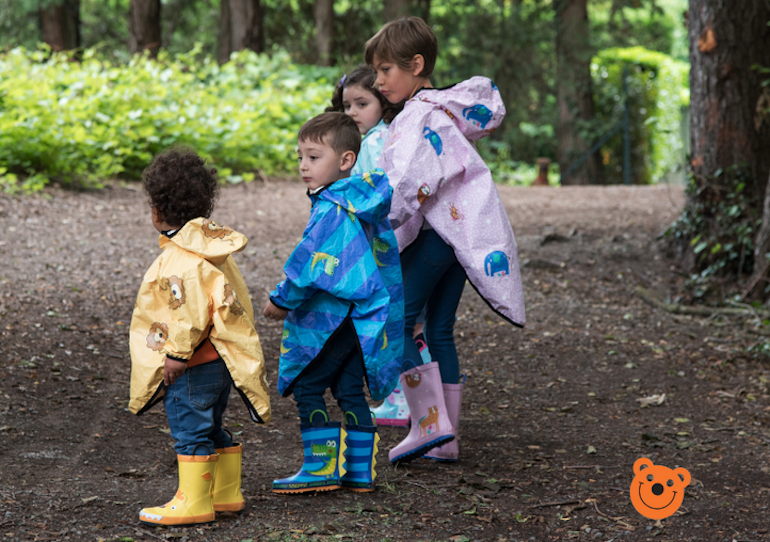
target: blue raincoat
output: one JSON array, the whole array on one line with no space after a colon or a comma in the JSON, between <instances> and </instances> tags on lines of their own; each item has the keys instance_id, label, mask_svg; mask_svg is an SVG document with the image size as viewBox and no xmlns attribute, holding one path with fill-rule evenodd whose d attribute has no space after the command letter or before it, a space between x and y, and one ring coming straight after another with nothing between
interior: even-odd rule
<instances>
[{"instance_id":1,"label":"blue raincoat","mask_svg":"<svg viewBox=\"0 0 770 542\"><path fill-rule=\"evenodd\" d=\"M278 390L283 397L292 393L293 383L319 355L333 332L350 316L356 329L365 365L368 386L374 400L383 399L391 392L399 374L404 345L403 292L398 245L388 218L392 192L387 176L380 168L373 171L339 180L320 192L310 196L312 207L310 217L302 239L284 266L286 277L271 294L271 302L290 311L285 321L280 351Z\"/></svg>"}]
</instances>

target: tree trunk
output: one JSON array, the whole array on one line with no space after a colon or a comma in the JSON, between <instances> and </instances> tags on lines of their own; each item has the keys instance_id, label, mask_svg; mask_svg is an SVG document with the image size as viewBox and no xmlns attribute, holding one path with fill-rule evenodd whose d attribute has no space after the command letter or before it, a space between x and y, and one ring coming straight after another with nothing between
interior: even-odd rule
<instances>
[{"instance_id":1,"label":"tree trunk","mask_svg":"<svg viewBox=\"0 0 770 542\"><path fill-rule=\"evenodd\" d=\"M387 22L394 20L402 16L407 16L409 13L409 0L383 0L383 17L386 23Z\"/></svg>"},{"instance_id":2,"label":"tree trunk","mask_svg":"<svg viewBox=\"0 0 770 542\"><path fill-rule=\"evenodd\" d=\"M587 0L554 0L557 29L556 47L557 55L557 94L559 121L557 132L558 140L558 160L561 171L564 172L590 148L591 142L584 141L579 131L579 124L593 121L594 109L590 68L593 51L590 45ZM562 180L564 184L582 185L603 182L601 157L597 151L586 160L584 164Z\"/></svg>"},{"instance_id":3,"label":"tree trunk","mask_svg":"<svg viewBox=\"0 0 770 542\"><path fill-rule=\"evenodd\" d=\"M754 263L754 270L744 295L749 295L755 292L753 299L765 299L770 307L770 296L765 295L764 291L767 286L770 279L770 260L767 259L770 254L770 179L769 177L765 192L761 226L755 240Z\"/></svg>"},{"instance_id":4,"label":"tree trunk","mask_svg":"<svg viewBox=\"0 0 770 542\"><path fill-rule=\"evenodd\" d=\"M766 286L761 277L765 263L764 255L768 250L770 203L766 199L770 166L770 117L766 113L770 104L770 90L762 87L764 76L753 66L770 64L770 3L751 0L731 0L728 10L723 0L690 0L688 18L690 49L690 119L692 180L681 219L674 226L671 247L679 258L685 271L691 273L711 268L732 279L728 283L735 289L742 274L752 269L752 277L742 293L760 295ZM763 224L756 237L752 237L756 222L763 213ZM753 242L755 251L745 249ZM696 238L696 248L691 247Z\"/></svg>"},{"instance_id":5,"label":"tree trunk","mask_svg":"<svg viewBox=\"0 0 770 542\"><path fill-rule=\"evenodd\" d=\"M39 18L43 41L49 45L53 51L57 51L77 49L80 45L80 0L66 0L57 4L51 4L46 8L39 8Z\"/></svg>"},{"instance_id":6,"label":"tree trunk","mask_svg":"<svg viewBox=\"0 0 770 542\"><path fill-rule=\"evenodd\" d=\"M156 58L161 44L161 27L160 23L161 9L161 4L160 0L130 0L129 17L129 49L132 54L141 53L145 50L150 50L152 58Z\"/></svg>"},{"instance_id":7,"label":"tree trunk","mask_svg":"<svg viewBox=\"0 0 770 542\"><path fill-rule=\"evenodd\" d=\"M767 66L770 62L770 30L767 25L770 18L770 8L767 2L752 0L731 0L728 10L723 0L690 0L689 14L691 122L691 150L693 171L696 177L711 178L719 171L734 166L745 165L751 178L751 186L747 186L748 192L761 206L770 169L770 118L758 118L755 126L756 106L763 93L762 82L765 77L751 67L756 64Z\"/></svg>"},{"instance_id":8,"label":"tree trunk","mask_svg":"<svg viewBox=\"0 0 770 542\"><path fill-rule=\"evenodd\" d=\"M221 15L218 60L221 65L229 60L232 52L247 49L260 53L264 51L263 14L259 0L221 0Z\"/></svg>"},{"instance_id":9,"label":"tree trunk","mask_svg":"<svg viewBox=\"0 0 770 542\"><path fill-rule=\"evenodd\" d=\"M333 36L334 14L333 0L315 0L314 7L314 11L316 23L316 33L318 52L318 64L322 66L331 66L333 63Z\"/></svg>"},{"instance_id":10,"label":"tree trunk","mask_svg":"<svg viewBox=\"0 0 770 542\"><path fill-rule=\"evenodd\" d=\"M421 17L427 24L429 21L429 16L430 12L431 0L383 0L383 19L387 22L391 21L403 16L416 16Z\"/></svg>"}]
</instances>

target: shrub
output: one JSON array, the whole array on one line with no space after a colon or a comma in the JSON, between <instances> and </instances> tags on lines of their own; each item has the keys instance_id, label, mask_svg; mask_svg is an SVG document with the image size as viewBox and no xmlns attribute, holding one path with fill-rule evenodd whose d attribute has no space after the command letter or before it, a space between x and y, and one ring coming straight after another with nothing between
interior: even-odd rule
<instances>
[{"instance_id":1,"label":"shrub","mask_svg":"<svg viewBox=\"0 0 770 542\"><path fill-rule=\"evenodd\" d=\"M156 152L177 143L189 146L220 168L221 176L233 182L253 179L256 169L270 175L294 170L296 134L303 121L321 112L330 98L337 72L333 69L294 65L285 51L266 56L247 51L234 54L230 63L220 66L210 58L200 58L197 50L171 57L162 53L158 61L137 55L126 65L113 65L91 49L84 51L82 63L71 62L65 53L52 53L47 50L29 51L19 48L0 56L0 184L9 191L39 189L52 179L67 185L99 186L102 179L119 176L135 180Z\"/></svg>"},{"instance_id":2,"label":"shrub","mask_svg":"<svg viewBox=\"0 0 770 542\"><path fill-rule=\"evenodd\" d=\"M628 85L632 158L632 177L637 185L661 181L667 174L680 168L684 162L688 128L683 125L684 111L689 105L689 66L662 53L646 50L642 46L622 49L607 49L599 52L592 62L592 69L597 117L608 120L604 130L608 131L622 119L625 97L623 93L623 67L628 66ZM610 139L602 148L608 183L622 183L623 146L622 132Z\"/></svg>"}]
</instances>

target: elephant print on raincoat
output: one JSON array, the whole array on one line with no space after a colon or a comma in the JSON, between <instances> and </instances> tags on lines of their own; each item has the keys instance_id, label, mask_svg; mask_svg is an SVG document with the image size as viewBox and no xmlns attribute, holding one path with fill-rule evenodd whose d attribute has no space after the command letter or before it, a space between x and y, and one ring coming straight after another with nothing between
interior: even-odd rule
<instances>
[{"instance_id":1,"label":"elephant print on raincoat","mask_svg":"<svg viewBox=\"0 0 770 542\"><path fill-rule=\"evenodd\" d=\"M390 127L379 164L386 172L394 189L390 217L402 252L415 240L425 221L452 247L470 282L492 309L517 327L525 324L524 302L515 237L506 211L495 186L489 169L481 158L472 142L489 135L501 122L506 112L499 91L492 81L484 77L474 77L446 89L423 89L405 103L403 111L397 115Z\"/></svg>"}]
</instances>

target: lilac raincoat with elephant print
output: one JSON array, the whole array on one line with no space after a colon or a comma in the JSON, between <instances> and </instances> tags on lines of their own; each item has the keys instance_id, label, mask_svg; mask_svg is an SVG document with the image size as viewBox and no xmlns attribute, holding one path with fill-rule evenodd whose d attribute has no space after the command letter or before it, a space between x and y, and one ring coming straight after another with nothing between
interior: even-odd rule
<instances>
[{"instance_id":1,"label":"lilac raincoat with elephant print","mask_svg":"<svg viewBox=\"0 0 770 542\"><path fill-rule=\"evenodd\" d=\"M489 78L475 77L446 89L423 89L407 102L390 127L379 164L386 172L394 189L390 216L401 252L416 239L425 220L452 247L470 282L494 311L518 327L525 324L524 301L515 239L509 219L495 186L489 169L479 155L472 142L490 134L501 122L505 114L505 108L497 88Z\"/></svg>"}]
</instances>

